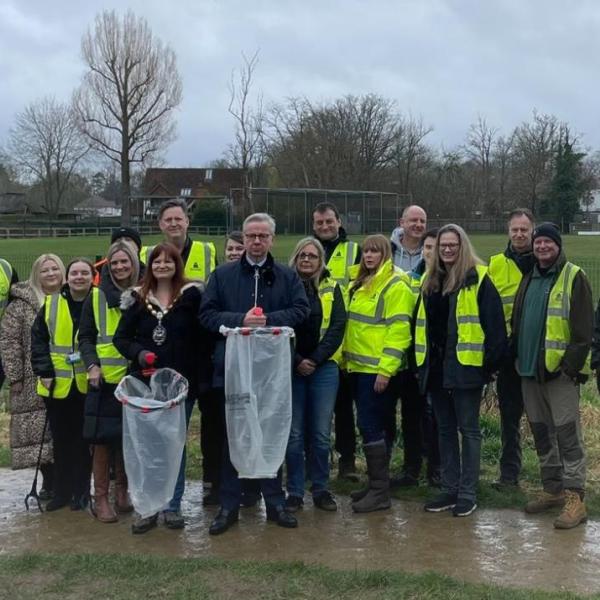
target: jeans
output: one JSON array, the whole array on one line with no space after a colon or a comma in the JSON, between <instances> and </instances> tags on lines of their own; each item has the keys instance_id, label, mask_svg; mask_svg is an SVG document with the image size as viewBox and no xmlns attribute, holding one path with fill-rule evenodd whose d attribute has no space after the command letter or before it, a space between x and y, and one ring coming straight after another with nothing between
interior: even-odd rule
<instances>
[{"instance_id":1,"label":"jeans","mask_svg":"<svg viewBox=\"0 0 600 600\"><path fill-rule=\"evenodd\" d=\"M390 451L393 441L389 435L390 426L389 421L390 415L395 414L396 399L390 384L383 393L377 394L373 388L377 375L368 373L352 373L352 380L357 406L357 416L358 426L362 436L364 444L370 444L385 439Z\"/></svg>"},{"instance_id":2,"label":"jeans","mask_svg":"<svg viewBox=\"0 0 600 600\"><path fill-rule=\"evenodd\" d=\"M479 423L479 417L482 387L471 389L455 389L451 390L436 388L430 390L434 412L438 424L441 470L442 492L475 502L480 469L481 433ZM459 431L461 435L462 451L459 442Z\"/></svg>"},{"instance_id":3,"label":"jeans","mask_svg":"<svg viewBox=\"0 0 600 600\"><path fill-rule=\"evenodd\" d=\"M184 446L182 457L179 470L174 492L172 499L170 500L168 508L166 510L170 512L176 512L180 510L182 500L185 489L186 454L186 447ZM188 397L185 402L186 420L186 430L189 423L195 402L195 398L190 398Z\"/></svg>"},{"instance_id":4,"label":"jeans","mask_svg":"<svg viewBox=\"0 0 600 600\"><path fill-rule=\"evenodd\" d=\"M521 471L522 456L520 442L520 423L524 410L523 396L521 388L521 378L516 371L513 362L500 368L497 380L497 390L501 423L502 451L500 462L500 479L504 481L517 482Z\"/></svg>"},{"instance_id":5,"label":"jeans","mask_svg":"<svg viewBox=\"0 0 600 600\"><path fill-rule=\"evenodd\" d=\"M293 375L292 386L292 424L286 454L287 478L287 489L289 494L300 497L304 495L305 466L304 462L305 444L305 431L308 437L307 451L308 455L308 471L311 482L313 496L326 491L329 477L329 458L331 426L339 379L339 371L335 362L328 361L308 376Z\"/></svg>"}]
</instances>

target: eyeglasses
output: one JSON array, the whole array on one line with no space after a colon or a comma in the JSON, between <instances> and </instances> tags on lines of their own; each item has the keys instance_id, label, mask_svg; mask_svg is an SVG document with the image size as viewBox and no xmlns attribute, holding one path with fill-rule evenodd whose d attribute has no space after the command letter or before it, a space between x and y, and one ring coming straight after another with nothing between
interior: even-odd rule
<instances>
[{"instance_id":1,"label":"eyeglasses","mask_svg":"<svg viewBox=\"0 0 600 600\"><path fill-rule=\"evenodd\" d=\"M260 242L264 242L268 240L271 236L271 234L263 233L253 234L243 233L244 237L249 240L253 240L258 239Z\"/></svg>"},{"instance_id":2,"label":"eyeglasses","mask_svg":"<svg viewBox=\"0 0 600 600\"><path fill-rule=\"evenodd\" d=\"M459 247L461 245L458 243L448 243L444 244L439 244L439 248L443 250L453 250Z\"/></svg>"},{"instance_id":3,"label":"eyeglasses","mask_svg":"<svg viewBox=\"0 0 600 600\"><path fill-rule=\"evenodd\" d=\"M298 255L298 259L303 260L311 260L311 261L320 259L319 258L319 256L315 254L303 252Z\"/></svg>"}]
</instances>

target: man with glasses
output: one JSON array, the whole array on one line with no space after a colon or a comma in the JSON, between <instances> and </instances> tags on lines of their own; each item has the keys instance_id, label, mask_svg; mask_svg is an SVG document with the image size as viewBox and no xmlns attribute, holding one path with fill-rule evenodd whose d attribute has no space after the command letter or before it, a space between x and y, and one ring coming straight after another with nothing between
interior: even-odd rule
<instances>
[{"instance_id":1,"label":"man with glasses","mask_svg":"<svg viewBox=\"0 0 600 600\"><path fill-rule=\"evenodd\" d=\"M243 225L243 235L245 251L241 258L218 267L210 277L200 310L199 320L203 326L217 335L222 324L230 328L241 327L282 326L295 327L308 318L309 306L303 284L295 271L286 266L276 263L270 253L275 233L275 221L266 213L255 213L246 218ZM223 533L237 522L242 492L238 474L231 462L226 442L221 474L220 497L221 507L209 530L211 536ZM281 469L276 479L259 479L266 506L267 519L282 527L292 528L298 525L294 516L285 511L285 498L281 483ZM224 369L225 341L222 337L215 343L213 388L224 389ZM224 409L224 396L221 400Z\"/></svg>"}]
</instances>

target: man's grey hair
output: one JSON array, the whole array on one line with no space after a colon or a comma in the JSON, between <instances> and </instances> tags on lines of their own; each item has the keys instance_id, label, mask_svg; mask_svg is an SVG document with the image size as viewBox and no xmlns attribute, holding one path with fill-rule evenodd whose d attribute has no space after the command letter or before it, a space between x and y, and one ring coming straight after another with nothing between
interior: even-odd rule
<instances>
[{"instance_id":1,"label":"man's grey hair","mask_svg":"<svg viewBox=\"0 0 600 600\"><path fill-rule=\"evenodd\" d=\"M265 213L253 213L244 220L242 229L245 231L246 225L253 222L260 222L268 224L272 235L274 235L276 230L276 225L275 221L269 214Z\"/></svg>"},{"instance_id":2,"label":"man's grey hair","mask_svg":"<svg viewBox=\"0 0 600 600\"><path fill-rule=\"evenodd\" d=\"M162 218L164 212L171 208L181 208L185 215L188 216L189 209L186 200L182 198L174 198L165 201L159 206L158 213L158 221Z\"/></svg>"}]
</instances>

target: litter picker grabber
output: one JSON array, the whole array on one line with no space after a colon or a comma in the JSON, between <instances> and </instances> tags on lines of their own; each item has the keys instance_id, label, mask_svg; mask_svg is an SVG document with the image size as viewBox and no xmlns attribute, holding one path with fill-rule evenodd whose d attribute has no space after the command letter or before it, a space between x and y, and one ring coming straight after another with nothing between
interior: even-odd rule
<instances>
[{"instance_id":1,"label":"litter picker grabber","mask_svg":"<svg viewBox=\"0 0 600 600\"><path fill-rule=\"evenodd\" d=\"M38 493L37 488L38 472L39 474L44 443L49 420L47 407L46 409L44 424L41 439L36 466L35 473L30 492L26 496L24 500L27 512L29 509L29 503L30 499L35 499L40 512L44 512ZM49 391L49 400L52 400L55 386L55 381L53 378Z\"/></svg>"}]
</instances>

